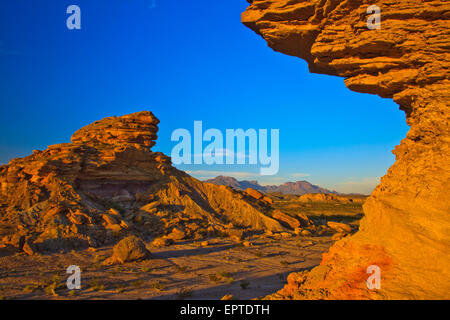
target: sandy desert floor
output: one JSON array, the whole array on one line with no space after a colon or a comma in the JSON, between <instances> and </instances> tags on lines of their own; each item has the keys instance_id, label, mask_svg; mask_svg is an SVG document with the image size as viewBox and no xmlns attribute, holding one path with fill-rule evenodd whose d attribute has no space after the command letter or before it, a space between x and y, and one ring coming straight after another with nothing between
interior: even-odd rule
<instances>
[{"instance_id":1,"label":"sandy desert floor","mask_svg":"<svg viewBox=\"0 0 450 320\"><path fill-rule=\"evenodd\" d=\"M232 295L234 299L250 299L262 297L275 292L284 286L287 275L292 272L308 269L319 264L323 253L327 251L333 242L330 237L308 237L297 236L287 239L273 239L269 237L250 239L246 246L223 238L210 239L207 246L201 246L201 242L188 241L162 248L155 248L146 243L152 254L152 258L144 261L108 266L102 265L102 261L112 255L112 247L106 247L101 249L43 255L8 254L7 252L0 253L0 299L220 299L227 295ZM81 290L67 290L66 281L69 276L65 271L69 265L78 265L81 270Z\"/></svg>"}]
</instances>

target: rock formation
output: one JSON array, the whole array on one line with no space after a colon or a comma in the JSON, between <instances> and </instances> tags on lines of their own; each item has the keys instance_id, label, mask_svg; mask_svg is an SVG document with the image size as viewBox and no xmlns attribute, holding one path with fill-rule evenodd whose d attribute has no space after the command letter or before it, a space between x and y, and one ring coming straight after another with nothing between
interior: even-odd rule
<instances>
[{"instance_id":1,"label":"rock formation","mask_svg":"<svg viewBox=\"0 0 450 320\"><path fill-rule=\"evenodd\" d=\"M246 231L285 231L279 222L271 218L271 209L264 201L259 201L229 187L200 182L172 166L170 158L161 153L150 151L156 140L159 120L150 112L146 111L120 117L112 117L97 121L77 131L72 137L72 142L49 146L45 151L35 151L28 157L13 160L7 165L0 167L0 246L14 248L31 254L42 251L56 251L102 245L112 243L129 234L137 234L144 238L148 237L165 236L173 240L205 237L209 235L230 234L233 230Z\"/></svg>"},{"instance_id":2,"label":"rock formation","mask_svg":"<svg viewBox=\"0 0 450 320\"><path fill-rule=\"evenodd\" d=\"M143 242L137 236L131 235L119 241L113 248L113 255L102 263L106 265L117 263L122 263L133 261L145 259L151 257L151 253L148 250Z\"/></svg>"},{"instance_id":3,"label":"rock formation","mask_svg":"<svg viewBox=\"0 0 450 320\"><path fill-rule=\"evenodd\" d=\"M331 203L335 202L344 203L364 203L366 197L362 196L340 196L333 194L315 193L317 194L306 194L299 197L296 201L309 203L307 202L320 202Z\"/></svg>"},{"instance_id":4,"label":"rock formation","mask_svg":"<svg viewBox=\"0 0 450 320\"><path fill-rule=\"evenodd\" d=\"M346 86L353 91L375 94L385 98L392 98L406 114L407 124L411 127L405 139L395 148L396 162L389 170L364 206L365 217L361 223L359 232L336 243L324 257L321 264L310 272L292 275L287 286L271 298L356 298L401 298L450 298L450 218L450 129L449 125L450 77L450 2L443 0L412 1L400 0L383 0L377 1L353 0L254 0L242 16L243 23L263 37L274 50L306 60L311 72L344 77ZM368 277L366 270L369 265L378 265L381 269L381 290L368 290L365 282ZM381 29L367 28L367 8L374 4L381 8Z\"/></svg>"}]
</instances>

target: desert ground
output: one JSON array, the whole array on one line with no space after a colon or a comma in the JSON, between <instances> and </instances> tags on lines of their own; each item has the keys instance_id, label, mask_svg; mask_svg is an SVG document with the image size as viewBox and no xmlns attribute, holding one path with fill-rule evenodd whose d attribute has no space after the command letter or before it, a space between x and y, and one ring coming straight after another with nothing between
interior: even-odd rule
<instances>
[{"instance_id":1,"label":"desert ground","mask_svg":"<svg viewBox=\"0 0 450 320\"><path fill-rule=\"evenodd\" d=\"M323 255L334 242L332 234L316 235L298 235L293 232L269 233L270 234L255 235L239 241L226 237L218 237L200 240L182 240L168 246L155 247L150 240L144 243L151 253L150 258L139 261L126 262L121 264L105 265L104 261L113 254L113 246L107 246L95 249L91 248L85 250L31 255L3 250L0 257L0 299L198 299L258 299L279 291L286 283L286 278L290 273L310 269L319 264ZM278 197L274 195L274 207L289 208L291 212L306 210L311 219L343 222L353 224L357 228L358 222L362 215L361 203L304 203L295 201L295 196ZM65 271L69 265L78 265L81 270L81 290L67 290L66 280L69 276Z\"/></svg>"}]
</instances>

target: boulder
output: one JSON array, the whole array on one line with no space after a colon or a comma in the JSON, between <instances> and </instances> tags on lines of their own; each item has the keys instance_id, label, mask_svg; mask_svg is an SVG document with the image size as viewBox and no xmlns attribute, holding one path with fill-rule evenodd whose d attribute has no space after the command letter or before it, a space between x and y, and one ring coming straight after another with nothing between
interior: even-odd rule
<instances>
[{"instance_id":1,"label":"boulder","mask_svg":"<svg viewBox=\"0 0 450 320\"><path fill-rule=\"evenodd\" d=\"M330 221L328 221L327 225L332 229L338 232L345 233L351 233L352 229L349 225L342 223Z\"/></svg>"},{"instance_id":2,"label":"boulder","mask_svg":"<svg viewBox=\"0 0 450 320\"><path fill-rule=\"evenodd\" d=\"M294 230L300 227L301 227L301 225L300 221L295 218L288 215L284 213L279 210L274 210L272 216L275 219L281 222L281 224L282 224Z\"/></svg>"},{"instance_id":3,"label":"boulder","mask_svg":"<svg viewBox=\"0 0 450 320\"><path fill-rule=\"evenodd\" d=\"M302 227L313 225L313 222L304 214L299 212L299 213L296 214L296 218L300 221Z\"/></svg>"},{"instance_id":4,"label":"boulder","mask_svg":"<svg viewBox=\"0 0 450 320\"><path fill-rule=\"evenodd\" d=\"M267 203L267 204L271 205L275 202L268 196L263 196L262 200L261 198L262 201Z\"/></svg>"},{"instance_id":5,"label":"boulder","mask_svg":"<svg viewBox=\"0 0 450 320\"><path fill-rule=\"evenodd\" d=\"M244 233L242 230L236 229L230 229L226 231L228 232L227 233L230 238L231 239L236 242L241 242L244 238Z\"/></svg>"},{"instance_id":6,"label":"boulder","mask_svg":"<svg viewBox=\"0 0 450 320\"><path fill-rule=\"evenodd\" d=\"M245 191L245 193L254 198L258 200L262 199L265 196L262 193L256 190L251 188L247 188Z\"/></svg>"},{"instance_id":7,"label":"boulder","mask_svg":"<svg viewBox=\"0 0 450 320\"><path fill-rule=\"evenodd\" d=\"M25 240L24 244L22 249L26 254L31 255L35 254L37 251L37 249L32 240L32 239L29 238Z\"/></svg>"},{"instance_id":8,"label":"boulder","mask_svg":"<svg viewBox=\"0 0 450 320\"><path fill-rule=\"evenodd\" d=\"M163 237L157 237L159 238L155 238L152 243L152 246L157 247L163 247L171 245L174 243L173 239L171 239Z\"/></svg>"},{"instance_id":9,"label":"boulder","mask_svg":"<svg viewBox=\"0 0 450 320\"><path fill-rule=\"evenodd\" d=\"M114 262L123 263L132 261L141 260L148 258L152 255L151 254L146 247L142 240L135 236L131 235L121 240L114 246L113 250L113 254L111 258L110 258L108 262Z\"/></svg>"},{"instance_id":10,"label":"boulder","mask_svg":"<svg viewBox=\"0 0 450 320\"><path fill-rule=\"evenodd\" d=\"M170 234L167 235L167 238L172 240L177 241L185 239L186 235L186 233L182 230L178 228L173 228Z\"/></svg>"}]
</instances>

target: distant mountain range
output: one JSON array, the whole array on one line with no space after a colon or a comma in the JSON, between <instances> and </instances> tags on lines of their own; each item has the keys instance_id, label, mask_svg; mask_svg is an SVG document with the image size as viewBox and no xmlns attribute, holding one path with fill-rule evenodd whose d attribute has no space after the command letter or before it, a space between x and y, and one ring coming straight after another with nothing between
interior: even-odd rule
<instances>
[{"instance_id":1,"label":"distant mountain range","mask_svg":"<svg viewBox=\"0 0 450 320\"><path fill-rule=\"evenodd\" d=\"M329 190L310 183L306 181L289 182L279 185L272 185L262 186L256 180L248 181L249 180L239 181L233 177L225 176L220 176L204 181L218 185L224 185L232 187L238 190L244 190L248 188L252 188L259 191L270 193L274 192L278 192L284 194L292 194L301 195L311 193L326 193L339 194L335 191Z\"/></svg>"}]
</instances>

